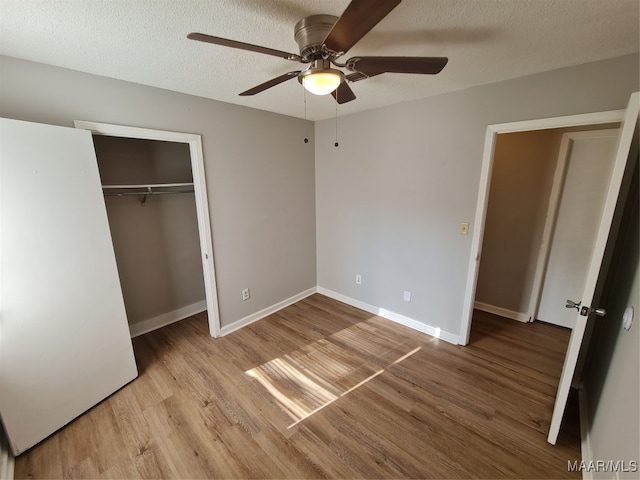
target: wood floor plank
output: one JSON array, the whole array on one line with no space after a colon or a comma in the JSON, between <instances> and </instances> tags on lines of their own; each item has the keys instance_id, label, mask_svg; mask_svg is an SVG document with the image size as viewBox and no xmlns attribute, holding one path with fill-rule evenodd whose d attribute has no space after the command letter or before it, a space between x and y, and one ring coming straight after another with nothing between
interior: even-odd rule
<instances>
[{"instance_id":1,"label":"wood floor plank","mask_svg":"<svg viewBox=\"0 0 640 480\"><path fill-rule=\"evenodd\" d=\"M53 435L44 440L37 445L38 455L23 454L16 459L14 474L14 478L34 478L30 472L36 472L39 478L53 478L57 479L64 478L64 465L60 457L60 434ZM52 458L57 458L57 461L51 461Z\"/></svg>"},{"instance_id":2,"label":"wood floor plank","mask_svg":"<svg viewBox=\"0 0 640 480\"><path fill-rule=\"evenodd\" d=\"M576 415L568 415L556 447L546 443L546 433L570 331L538 322L526 324L475 311L470 345L455 346L326 297L314 295L225 337L214 339L209 336L206 314L199 314L133 340L140 377L15 460L15 478L573 478L579 474L567 471L568 461L580 460L580 442Z\"/></svg>"},{"instance_id":3,"label":"wood floor plank","mask_svg":"<svg viewBox=\"0 0 640 480\"><path fill-rule=\"evenodd\" d=\"M364 478L363 473L357 470L357 466L349 464L344 458L340 449L337 455L333 452L336 445L335 429L325 419L317 418L321 420L312 427L308 427L304 425L297 430L290 440L297 450L299 451L323 472L323 476L329 478L339 478L343 479L352 478ZM330 455L332 460L327 461ZM326 427L325 431L321 428Z\"/></svg>"},{"instance_id":4,"label":"wood floor plank","mask_svg":"<svg viewBox=\"0 0 640 480\"><path fill-rule=\"evenodd\" d=\"M208 437L209 431L202 428L198 418L192 415L192 401L190 396L177 391L176 394L144 412L144 416L154 432L157 449L154 454L162 457L164 463L163 468L163 477L180 478L183 472L189 472L193 477L206 478L212 469L209 463L202 459L215 460L216 455L201 455L203 442L209 449L215 446L214 438ZM207 437L204 442L200 439Z\"/></svg>"},{"instance_id":5,"label":"wood floor plank","mask_svg":"<svg viewBox=\"0 0 640 480\"><path fill-rule=\"evenodd\" d=\"M252 437L257 444L275 463L281 472L288 472L287 475L296 478L327 478L326 473L296 448L288 438L284 436L274 428L267 428Z\"/></svg>"},{"instance_id":6,"label":"wood floor plank","mask_svg":"<svg viewBox=\"0 0 640 480\"><path fill-rule=\"evenodd\" d=\"M141 477L144 478L154 478L147 475L146 476L136 469L134 464L130 460L127 454L123 454L114 458L112 465L108 469L101 473L98 478L105 479L111 479L115 480Z\"/></svg>"}]
</instances>

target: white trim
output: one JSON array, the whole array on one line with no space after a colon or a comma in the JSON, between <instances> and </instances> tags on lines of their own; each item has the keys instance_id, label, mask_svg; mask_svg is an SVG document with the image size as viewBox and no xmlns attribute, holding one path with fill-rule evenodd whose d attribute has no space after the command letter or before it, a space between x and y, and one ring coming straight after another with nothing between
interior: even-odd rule
<instances>
[{"instance_id":1,"label":"white trim","mask_svg":"<svg viewBox=\"0 0 640 480\"><path fill-rule=\"evenodd\" d=\"M460 339L462 345L467 345L469 341L477 283L486 216L486 211L488 206L489 188L493 165L493 159L497 133L489 126L486 132L482 168L481 166L480 184L476 209L474 225L477 226L473 230L470 256L465 294L463 301L463 317L461 322Z\"/></svg>"},{"instance_id":2,"label":"white trim","mask_svg":"<svg viewBox=\"0 0 640 480\"><path fill-rule=\"evenodd\" d=\"M537 318L544 278L545 278L554 230L559 209L559 205L568 163L567 161L571 147L571 140L568 134L565 133L562 138L556 165L542 237L531 292L528 311L531 318Z\"/></svg>"},{"instance_id":3,"label":"white trim","mask_svg":"<svg viewBox=\"0 0 640 480\"><path fill-rule=\"evenodd\" d=\"M626 109L608 111L547 118L529 120L490 125L489 127L497 133L510 133L537 130L541 130L579 126L586 126L599 124L616 123L623 121Z\"/></svg>"},{"instance_id":4,"label":"white trim","mask_svg":"<svg viewBox=\"0 0 640 480\"><path fill-rule=\"evenodd\" d=\"M316 286L311 288L268 307L247 316L221 328L220 335L224 336L250 324L262 319L287 307L317 292Z\"/></svg>"},{"instance_id":5,"label":"white trim","mask_svg":"<svg viewBox=\"0 0 640 480\"><path fill-rule=\"evenodd\" d=\"M547 129L614 123L621 122L624 118L625 110L609 111L533 120L499 124L489 125L486 131L477 204L474 225L465 293L463 301L463 312L459 336L461 345L468 345L470 335L482 244L484 233L485 223L494 153L498 134Z\"/></svg>"},{"instance_id":6,"label":"white trim","mask_svg":"<svg viewBox=\"0 0 640 480\"><path fill-rule=\"evenodd\" d=\"M593 453L591 445L590 432L590 427L588 407L588 396L584 384L581 384L578 390L580 424L581 440L581 454L582 460L585 464L589 464L593 460ZM583 469L582 476L583 480L593 480L593 473L588 469Z\"/></svg>"},{"instance_id":7,"label":"white trim","mask_svg":"<svg viewBox=\"0 0 640 480\"><path fill-rule=\"evenodd\" d=\"M159 130L103 123L88 121L74 120L74 127L78 129L90 130L94 134L108 136L134 138L175 142L182 143L188 143L200 136L193 134Z\"/></svg>"},{"instance_id":8,"label":"white trim","mask_svg":"<svg viewBox=\"0 0 640 480\"><path fill-rule=\"evenodd\" d=\"M8 441L5 437L4 432L0 432L0 479L12 480L14 477L14 463L15 465L14 457L11 452Z\"/></svg>"},{"instance_id":9,"label":"white trim","mask_svg":"<svg viewBox=\"0 0 640 480\"><path fill-rule=\"evenodd\" d=\"M75 128L90 130L92 134L99 135L156 140L184 143L189 144L199 235L207 306L210 332L211 336L216 337L220 336L220 320L214 262L213 247L206 184L203 149L200 135L117 125L75 120L74 124Z\"/></svg>"},{"instance_id":10,"label":"white trim","mask_svg":"<svg viewBox=\"0 0 640 480\"><path fill-rule=\"evenodd\" d=\"M130 333L132 338L152 331L196 314L207 310L207 304L206 299L193 304L182 307L173 311L162 314L158 316L134 323L129 325Z\"/></svg>"},{"instance_id":11,"label":"white trim","mask_svg":"<svg viewBox=\"0 0 640 480\"><path fill-rule=\"evenodd\" d=\"M438 327L434 327L397 313L378 307L366 303L338 293L334 291L321 287L317 287L317 292L321 294L339 301L384 318L437 338L439 338L455 345L459 344L459 337L449 332L442 330Z\"/></svg>"},{"instance_id":12,"label":"white trim","mask_svg":"<svg viewBox=\"0 0 640 480\"><path fill-rule=\"evenodd\" d=\"M485 312L493 314L510 319L525 323L528 323L530 318L526 313L513 311L505 308L492 305L481 302L476 301L474 304L474 308Z\"/></svg>"}]
</instances>

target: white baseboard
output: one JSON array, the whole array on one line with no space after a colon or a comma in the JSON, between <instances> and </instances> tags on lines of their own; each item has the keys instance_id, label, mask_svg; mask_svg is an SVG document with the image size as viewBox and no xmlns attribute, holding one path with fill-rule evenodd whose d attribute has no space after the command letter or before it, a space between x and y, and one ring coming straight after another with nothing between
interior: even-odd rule
<instances>
[{"instance_id":1,"label":"white baseboard","mask_svg":"<svg viewBox=\"0 0 640 480\"><path fill-rule=\"evenodd\" d=\"M585 464L589 464L593 459L590 437L590 427L587 394L584 384L582 383L578 389L579 409L580 424L581 444L581 452L582 460ZM588 469L583 469L582 476L583 480L593 480L593 473Z\"/></svg>"},{"instance_id":2,"label":"white baseboard","mask_svg":"<svg viewBox=\"0 0 640 480\"><path fill-rule=\"evenodd\" d=\"M476 301L474 304L474 308L485 312L497 315L514 320L525 323L529 322L529 318L528 314L520 312L516 312L511 310Z\"/></svg>"},{"instance_id":3,"label":"white baseboard","mask_svg":"<svg viewBox=\"0 0 640 480\"><path fill-rule=\"evenodd\" d=\"M201 301L155 317L138 322L129 325L130 333L132 338L152 331L178 321L193 315L207 310L207 304L205 299Z\"/></svg>"},{"instance_id":4,"label":"white baseboard","mask_svg":"<svg viewBox=\"0 0 640 480\"><path fill-rule=\"evenodd\" d=\"M247 316L228 325L221 327L220 335L224 336L245 326L257 321L270 315L317 292L316 286L282 301Z\"/></svg>"},{"instance_id":5,"label":"white baseboard","mask_svg":"<svg viewBox=\"0 0 640 480\"><path fill-rule=\"evenodd\" d=\"M459 336L432 326L423 323L416 320L394 312L378 307L366 303L327 289L322 287L317 287L317 292L321 294L342 302L392 321L437 338L439 338L453 344L458 345L460 341Z\"/></svg>"}]
</instances>

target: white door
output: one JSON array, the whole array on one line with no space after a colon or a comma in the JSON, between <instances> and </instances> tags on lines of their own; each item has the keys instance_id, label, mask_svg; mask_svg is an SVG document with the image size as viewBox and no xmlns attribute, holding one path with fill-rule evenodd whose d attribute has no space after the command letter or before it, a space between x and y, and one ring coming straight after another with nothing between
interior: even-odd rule
<instances>
[{"instance_id":1,"label":"white door","mask_svg":"<svg viewBox=\"0 0 640 480\"><path fill-rule=\"evenodd\" d=\"M640 110L640 97L638 93L634 93L631 97L622 127L610 182L603 208L599 218L599 227L585 279L583 292L580 298L570 299L581 303L580 312L574 313L576 317L575 326L572 331L559 384L547 442L552 444L556 442L582 343L588 316L593 314L589 310L599 306L593 302L597 301L606 273L607 262L603 261L610 232L615 236L618 227L614 224L614 215L618 198L630 179L630 169L638 154L638 118ZM565 306L561 304L557 307L562 310Z\"/></svg>"},{"instance_id":2,"label":"white door","mask_svg":"<svg viewBox=\"0 0 640 480\"><path fill-rule=\"evenodd\" d=\"M556 178L563 186L558 205L554 231L550 247L546 272L542 286L539 305L535 319L573 329L575 323L575 310L557 308L565 303L566 299L578 299L582 294L590 259L598 233L599 223L612 173L620 130L616 129L565 133L562 139ZM553 204L549 210L556 209Z\"/></svg>"},{"instance_id":3,"label":"white door","mask_svg":"<svg viewBox=\"0 0 640 480\"><path fill-rule=\"evenodd\" d=\"M125 312L91 135L88 131L4 119L0 120L0 414L14 455L19 454L45 438L136 377L137 371Z\"/></svg>"}]
</instances>

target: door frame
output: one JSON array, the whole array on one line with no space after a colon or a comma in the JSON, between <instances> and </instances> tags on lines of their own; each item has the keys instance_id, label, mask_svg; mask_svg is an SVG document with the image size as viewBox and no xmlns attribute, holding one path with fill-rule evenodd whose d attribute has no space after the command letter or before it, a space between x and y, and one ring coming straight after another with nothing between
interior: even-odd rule
<instances>
[{"instance_id":1,"label":"door frame","mask_svg":"<svg viewBox=\"0 0 640 480\"><path fill-rule=\"evenodd\" d=\"M214 261L213 248L206 184L203 149L200 135L102 123L87 121L74 120L74 128L88 130L94 135L99 135L171 142L189 144L196 208L206 300L208 313L209 329L212 337L220 337L220 320Z\"/></svg>"},{"instance_id":2,"label":"door frame","mask_svg":"<svg viewBox=\"0 0 640 480\"><path fill-rule=\"evenodd\" d=\"M463 309L459 339L462 346L469 343L482 246L484 235L491 177L498 134L550 129L617 123L624 120L625 109L531 120L488 125L486 130L485 141L474 224L476 226L473 230L465 294L463 301Z\"/></svg>"}]
</instances>

